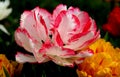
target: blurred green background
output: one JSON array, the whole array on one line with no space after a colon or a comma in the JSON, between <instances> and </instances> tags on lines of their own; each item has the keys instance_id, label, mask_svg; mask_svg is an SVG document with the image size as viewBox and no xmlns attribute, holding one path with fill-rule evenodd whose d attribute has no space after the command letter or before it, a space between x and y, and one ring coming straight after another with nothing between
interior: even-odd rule
<instances>
[{"instance_id":1,"label":"blurred green background","mask_svg":"<svg viewBox=\"0 0 120 77\"><path fill-rule=\"evenodd\" d=\"M81 10L88 12L91 17L95 20L98 27L101 31L101 37L106 39L106 40L111 42L115 47L120 47L120 37L115 37L109 34L106 34L106 32L102 30L102 25L106 23L108 15L115 5L115 1L113 0L109 1L111 0L10 0L10 6L13 10L11 14L5 19L1 21L0 22L1 24L5 25L5 26L10 33L10 35L7 35L1 31L0 32L0 53L5 53L9 60L15 60L15 55L17 51L27 52L22 48L20 47L15 43L14 36L14 32L19 25L20 23L20 17L22 13L26 10L31 10L35 8L37 6L47 9L48 11L52 13L52 12L58 4L62 4L60 3L67 5L68 7L70 6L77 7ZM33 64L25 63L23 68L22 73L20 76L21 77L77 77L75 69L76 67L73 68L63 67L57 65L52 62L46 62L48 63L40 64Z\"/></svg>"}]
</instances>

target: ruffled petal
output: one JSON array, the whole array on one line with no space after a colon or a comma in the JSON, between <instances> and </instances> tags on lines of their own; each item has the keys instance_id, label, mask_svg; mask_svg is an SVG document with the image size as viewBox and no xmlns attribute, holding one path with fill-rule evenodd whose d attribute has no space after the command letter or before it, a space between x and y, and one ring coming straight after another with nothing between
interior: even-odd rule
<instances>
[{"instance_id":1,"label":"ruffled petal","mask_svg":"<svg viewBox=\"0 0 120 77\"><path fill-rule=\"evenodd\" d=\"M65 49L67 48L63 49L65 48L62 49L58 47L52 47L48 49L47 50L46 55L54 62L59 65L66 66L73 66L74 64L74 60L70 60L70 59L74 54L75 56L75 52L74 51L70 49Z\"/></svg>"},{"instance_id":2,"label":"ruffled petal","mask_svg":"<svg viewBox=\"0 0 120 77\"><path fill-rule=\"evenodd\" d=\"M69 38L70 43L69 44L64 46L66 48L76 49L75 50L81 49L87 46L96 40L100 37L99 34L99 30L97 33L93 31L89 31L84 33L74 35L70 40Z\"/></svg>"},{"instance_id":3,"label":"ruffled petal","mask_svg":"<svg viewBox=\"0 0 120 77\"><path fill-rule=\"evenodd\" d=\"M94 53L91 49L87 49L85 50L79 51L79 53L73 57L76 57L77 59L75 61L76 64L79 64L83 62L86 57L89 57L93 55Z\"/></svg>"},{"instance_id":4,"label":"ruffled petal","mask_svg":"<svg viewBox=\"0 0 120 77\"><path fill-rule=\"evenodd\" d=\"M39 49L41 46L42 42L38 42L37 40L30 36L26 30L21 28L18 28L15 33L15 39L18 45L22 46L23 47L28 51L32 53L35 46L36 49Z\"/></svg>"},{"instance_id":5,"label":"ruffled petal","mask_svg":"<svg viewBox=\"0 0 120 77\"><path fill-rule=\"evenodd\" d=\"M51 25L49 25L50 21L50 17L49 19L50 14L47 12L43 10L38 7L37 7L31 11L25 11L21 16L21 22L20 26L21 28L25 28L31 36L35 38L36 40L41 41L41 40L45 41L48 36L48 28L47 27ZM48 20L43 20L46 19ZM44 13L46 14L43 14Z\"/></svg>"},{"instance_id":6,"label":"ruffled petal","mask_svg":"<svg viewBox=\"0 0 120 77\"><path fill-rule=\"evenodd\" d=\"M67 6L62 4L59 5L54 9L53 14L53 20L55 20L58 15L61 11L63 11L67 10Z\"/></svg>"}]
</instances>

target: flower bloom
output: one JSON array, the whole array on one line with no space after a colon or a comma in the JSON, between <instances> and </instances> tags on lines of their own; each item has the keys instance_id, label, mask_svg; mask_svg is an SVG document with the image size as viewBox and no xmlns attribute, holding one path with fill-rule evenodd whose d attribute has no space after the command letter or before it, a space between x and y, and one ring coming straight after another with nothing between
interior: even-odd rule
<instances>
[{"instance_id":1,"label":"flower bloom","mask_svg":"<svg viewBox=\"0 0 120 77\"><path fill-rule=\"evenodd\" d=\"M111 42L107 42L103 39L99 39L99 40L90 46L90 50L91 48L94 52L94 55L90 57L88 57L83 61L84 62L78 65L79 69L77 69L78 76L81 77L119 77L120 75L120 50L119 48L115 48L109 43Z\"/></svg>"},{"instance_id":2,"label":"flower bloom","mask_svg":"<svg viewBox=\"0 0 120 77\"><path fill-rule=\"evenodd\" d=\"M118 7L115 7L109 15L108 20L108 22L107 23L103 25L103 29L107 31L113 35L116 36L120 36L120 7L116 6Z\"/></svg>"},{"instance_id":3,"label":"flower bloom","mask_svg":"<svg viewBox=\"0 0 120 77\"><path fill-rule=\"evenodd\" d=\"M23 47L28 51L34 55L35 56L29 55L27 53L27 55L20 53L19 52L16 56L16 60L20 62L35 62L42 63L51 60L57 64L65 66L73 66L74 63L79 63L81 62L81 58L83 58L87 56L91 56L93 54L90 50L86 49L85 51L85 48L93 42L100 37L99 32L96 27L95 21L91 18L89 17L88 13L79 10L78 8L70 7L67 10L67 6L61 4L57 6L53 12L53 14L51 14L47 11L44 9L37 7L34 9L30 11L26 11L22 14L21 18L21 22L19 28L16 30L15 35L15 39L17 43L18 44Z\"/></svg>"},{"instance_id":4,"label":"flower bloom","mask_svg":"<svg viewBox=\"0 0 120 77\"><path fill-rule=\"evenodd\" d=\"M0 21L7 17L12 11L12 8L6 8L9 6L10 2L9 0L4 0L6 1L0 1ZM0 30L1 30L7 34L9 35L9 33L1 23L0 26Z\"/></svg>"},{"instance_id":5,"label":"flower bloom","mask_svg":"<svg viewBox=\"0 0 120 77\"><path fill-rule=\"evenodd\" d=\"M4 0L6 1L0 1L0 20L2 20L8 16L12 11L12 8L6 8L9 6L10 2L9 0Z\"/></svg>"},{"instance_id":6,"label":"flower bloom","mask_svg":"<svg viewBox=\"0 0 120 77\"><path fill-rule=\"evenodd\" d=\"M10 76L11 77L13 76L14 72L14 68L7 58L4 56L6 55L0 54L0 77L6 77L6 75L4 71L4 67L6 71L7 69L7 71Z\"/></svg>"}]
</instances>

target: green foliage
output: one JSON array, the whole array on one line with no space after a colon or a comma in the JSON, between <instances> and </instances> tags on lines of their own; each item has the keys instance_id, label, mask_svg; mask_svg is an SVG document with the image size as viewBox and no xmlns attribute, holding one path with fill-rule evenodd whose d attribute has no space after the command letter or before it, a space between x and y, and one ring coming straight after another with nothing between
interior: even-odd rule
<instances>
[{"instance_id":1,"label":"green foliage","mask_svg":"<svg viewBox=\"0 0 120 77\"><path fill-rule=\"evenodd\" d=\"M4 66L3 69L6 77L10 77L10 76L8 72Z\"/></svg>"}]
</instances>

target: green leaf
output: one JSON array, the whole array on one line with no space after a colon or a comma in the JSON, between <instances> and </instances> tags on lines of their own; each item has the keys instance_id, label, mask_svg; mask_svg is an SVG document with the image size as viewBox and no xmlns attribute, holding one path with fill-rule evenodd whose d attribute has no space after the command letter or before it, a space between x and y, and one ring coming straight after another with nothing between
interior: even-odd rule
<instances>
[{"instance_id":1,"label":"green leaf","mask_svg":"<svg viewBox=\"0 0 120 77\"><path fill-rule=\"evenodd\" d=\"M10 35L10 34L5 27L1 24L0 25L0 30L9 35Z\"/></svg>"},{"instance_id":2,"label":"green leaf","mask_svg":"<svg viewBox=\"0 0 120 77\"><path fill-rule=\"evenodd\" d=\"M46 77L46 74L44 70L43 71L42 77Z\"/></svg>"},{"instance_id":3,"label":"green leaf","mask_svg":"<svg viewBox=\"0 0 120 77\"><path fill-rule=\"evenodd\" d=\"M8 72L4 66L3 67L4 72L6 76L6 77L10 77L9 73Z\"/></svg>"},{"instance_id":4,"label":"green leaf","mask_svg":"<svg viewBox=\"0 0 120 77\"><path fill-rule=\"evenodd\" d=\"M104 38L107 42L109 38L109 35L107 31L104 37Z\"/></svg>"}]
</instances>

